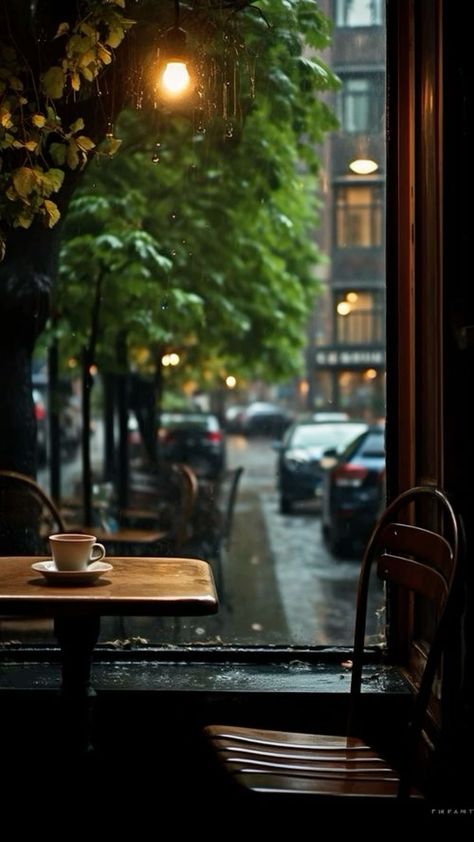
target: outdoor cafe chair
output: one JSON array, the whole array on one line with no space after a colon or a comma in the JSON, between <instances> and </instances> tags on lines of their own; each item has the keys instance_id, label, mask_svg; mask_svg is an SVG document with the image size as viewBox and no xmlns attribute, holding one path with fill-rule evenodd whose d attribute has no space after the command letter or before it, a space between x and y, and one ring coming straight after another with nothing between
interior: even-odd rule
<instances>
[{"instance_id":1,"label":"outdoor cafe chair","mask_svg":"<svg viewBox=\"0 0 474 842\"><path fill-rule=\"evenodd\" d=\"M52 533L66 531L63 519L54 502L34 479L19 472L8 470L0 470L0 555L12 554L45 555L50 554L49 537Z\"/></svg>"},{"instance_id":2,"label":"outdoor cafe chair","mask_svg":"<svg viewBox=\"0 0 474 842\"><path fill-rule=\"evenodd\" d=\"M55 503L34 479L19 472L3 469L0 473L0 556L23 555L33 555L44 556L50 554L49 535L66 531L63 519ZM0 617L0 636L7 637L29 634L36 636L45 633L48 637L52 632L52 618L46 618L33 620L28 617Z\"/></svg>"},{"instance_id":3,"label":"outdoor cafe chair","mask_svg":"<svg viewBox=\"0 0 474 842\"><path fill-rule=\"evenodd\" d=\"M278 795L282 801L289 796L319 797L334 804L333 798L351 798L355 807L355 799L375 799L378 804L384 799L402 799L404 804L416 804L423 796L417 771L418 752L425 739L428 715L436 701L443 651L457 620L458 589L454 587L460 562L462 532L460 522L444 492L432 487L415 487L399 495L386 509L379 520L368 543L361 566L357 603L351 684L346 736L293 732L227 725L208 725L204 733L213 758L217 758L226 782L232 781L231 790L252 797ZM395 765L376 748L364 740L358 728L363 704L361 685L370 572L375 561L378 573L392 593L408 592L411 598L422 598L431 604L435 626L413 702L410 706L411 713L399 762ZM425 529L410 522L419 510L435 512L440 529ZM410 517L400 517L403 511Z\"/></svg>"}]
</instances>

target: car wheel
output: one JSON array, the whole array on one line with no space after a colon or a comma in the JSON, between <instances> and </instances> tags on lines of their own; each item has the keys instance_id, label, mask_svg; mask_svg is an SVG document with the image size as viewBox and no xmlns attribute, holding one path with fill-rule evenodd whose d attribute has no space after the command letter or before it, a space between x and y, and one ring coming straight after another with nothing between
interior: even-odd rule
<instances>
[{"instance_id":1,"label":"car wheel","mask_svg":"<svg viewBox=\"0 0 474 842\"><path fill-rule=\"evenodd\" d=\"M344 549L347 543L347 542L336 535L333 529L326 525L323 528L323 538L325 546L333 557L338 558L344 556Z\"/></svg>"},{"instance_id":2,"label":"car wheel","mask_svg":"<svg viewBox=\"0 0 474 842\"><path fill-rule=\"evenodd\" d=\"M285 497L280 497L280 514L291 514L293 510L293 506L292 502L289 498Z\"/></svg>"}]
</instances>

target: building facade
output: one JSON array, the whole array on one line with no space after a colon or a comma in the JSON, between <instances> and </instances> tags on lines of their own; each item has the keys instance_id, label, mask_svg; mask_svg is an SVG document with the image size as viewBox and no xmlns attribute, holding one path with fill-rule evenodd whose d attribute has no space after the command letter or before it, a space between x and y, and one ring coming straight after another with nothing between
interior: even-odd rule
<instances>
[{"instance_id":1,"label":"building facade","mask_svg":"<svg viewBox=\"0 0 474 842\"><path fill-rule=\"evenodd\" d=\"M314 408L330 406L370 420L384 416L385 398L385 121L385 29L383 0L326 0L320 5L333 21L334 26L331 52L325 58L341 80L341 88L331 97L331 104L339 120L340 128L329 135L322 149L321 206L321 223L318 239L320 246L329 259L322 280L324 292L318 299L309 330L308 367L309 401Z\"/></svg>"}]
</instances>

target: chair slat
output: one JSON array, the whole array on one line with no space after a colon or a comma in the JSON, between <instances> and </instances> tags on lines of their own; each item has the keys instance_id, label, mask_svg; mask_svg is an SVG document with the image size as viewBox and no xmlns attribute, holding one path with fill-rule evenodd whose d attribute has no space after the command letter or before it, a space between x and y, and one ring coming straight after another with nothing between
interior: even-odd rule
<instances>
[{"instance_id":1,"label":"chair slat","mask_svg":"<svg viewBox=\"0 0 474 842\"><path fill-rule=\"evenodd\" d=\"M400 556L384 553L378 561L378 574L384 580L405 588L429 599L434 601L439 605L443 605L448 593L448 584L441 573L415 560Z\"/></svg>"}]
</instances>

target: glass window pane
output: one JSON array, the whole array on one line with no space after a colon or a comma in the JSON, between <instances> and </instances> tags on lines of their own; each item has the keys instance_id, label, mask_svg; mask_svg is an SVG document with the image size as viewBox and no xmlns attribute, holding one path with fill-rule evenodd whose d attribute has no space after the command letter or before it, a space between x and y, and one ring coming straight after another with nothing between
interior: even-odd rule
<instances>
[{"instance_id":1,"label":"glass window pane","mask_svg":"<svg viewBox=\"0 0 474 842\"><path fill-rule=\"evenodd\" d=\"M248 79L220 78L218 105L221 121L214 136L205 113L169 115L168 111L137 109L122 113L118 126L127 142L116 157L87 167L65 220L55 312L66 319L37 348L33 372L33 394L40 462L38 478L44 489L56 494L58 465L52 457L59 455L61 506L68 529L85 523L84 441L90 442L92 526L110 532L109 555L197 555L211 562L222 595L219 615L207 618L111 618L103 621L102 640L115 646L195 644L260 645L334 645L351 643L359 561L365 536L349 525L345 556L335 564L324 507L328 494L321 462L325 451L384 415L384 137L380 115L384 114L383 55L378 47L359 56L354 26L378 26L382 21L382 3L326 1L319 5L326 13L336 9L336 24L348 27L346 45L336 42L318 53L305 41L301 56L294 56L293 3L269 71L244 64ZM185 517L183 544L119 542L119 528L176 532L183 496L170 465L186 464L197 475L198 493ZM377 139L381 152L376 180L353 179L338 143L355 153L358 134L366 132ZM328 119L329 132L307 122L306 101L313 101L322 77L319 56L343 78L344 88L328 90L310 120ZM40 640L52 635L52 625L0 620L0 639ZM317 414L318 424L300 427L293 441L293 454L286 459L284 453L293 425ZM91 363L83 351L97 328L97 358ZM97 320L88 322L101 283L103 305ZM244 467L234 498L232 482L238 467ZM354 75L354 54L368 71ZM59 370L55 376L51 350L59 353ZM378 633L374 606L370 635ZM333 426L323 433L325 413ZM129 492L123 504L124 477ZM122 318L128 330L116 330Z\"/></svg>"}]
</instances>

